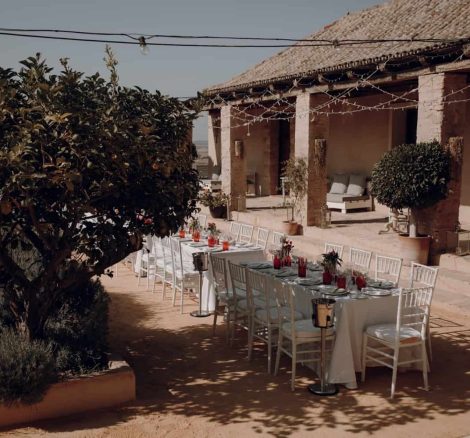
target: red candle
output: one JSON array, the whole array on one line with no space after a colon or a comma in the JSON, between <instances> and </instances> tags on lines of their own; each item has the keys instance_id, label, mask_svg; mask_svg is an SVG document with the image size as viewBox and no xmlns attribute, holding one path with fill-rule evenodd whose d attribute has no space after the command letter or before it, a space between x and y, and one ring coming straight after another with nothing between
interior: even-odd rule
<instances>
[{"instance_id":1,"label":"red candle","mask_svg":"<svg viewBox=\"0 0 470 438\"><path fill-rule=\"evenodd\" d=\"M306 264L300 264L299 262L298 269L298 277L304 278L306 277L306 273L307 269Z\"/></svg>"},{"instance_id":2,"label":"red candle","mask_svg":"<svg viewBox=\"0 0 470 438\"><path fill-rule=\"evenodd\" d=\"M273 261L273 265L274 269L280 269L281 267L281 262L280 258L276 255L275 254Z\"/></svg>"},{"instance_id":3,"label":"red candle","mask_svg":"<svg viewBox=\"0 0 470 438\"><path fill-rule=\"evenodd\" d=\"M226 240L225 239L222 243L222 250L224 251L228 251L229 249L229 242Z\"/></svg>"},{"instance_id":4,"label":"red candle","mask_svg":"<svg viewBox=\"0 0 470 438\"><path fill-rule=\"evenodd\" d=\"M199 242L200 238L200 234L199 230L197 230L195 229L192 234L193 241L195 242Z\"/></svg>"},{"instance_id":5,"label":"red candle","mask_svg":"<svg viewBox=\"0 0 470 438\"><path fill-rule=\"evenodd\" d=\"M185 230L182 228L180 228L179 231L179 238L185 238Z\"/></svg>"}]
</instances>

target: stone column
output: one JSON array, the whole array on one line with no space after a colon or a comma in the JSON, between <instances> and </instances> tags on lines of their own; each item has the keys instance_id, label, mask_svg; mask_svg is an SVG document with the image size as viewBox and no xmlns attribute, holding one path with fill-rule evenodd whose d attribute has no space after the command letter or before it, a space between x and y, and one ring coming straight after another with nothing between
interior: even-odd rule
<instances>
[{"instance_id":1,"label":"stone column","mask_svg":"<svg viewBox=\"0 0 470 438\"><path fill-rule=\"evenodd\" d=\"M308 226L320 226L321 222L321 207L326 204L327 184L327 171L326 167L327 147L327 141L329 134L329 118L325 115L318 114L312 115L309 111L324 102L325 98L305 93L297 96L296 107L295 130L295 157L307 159L309 169L309 175L307 185L307 197L305 205L306 217L306 222Z\"/></svg>"},{"instance_id":2,"label":"stone column","mask_svg":"<svg viewBox=\"0 0 470 438\"><path fill-rule=\"evenodd\" d=\"M238 210L238 201L239 197L245 198L246 194L246 175L245 150L241 156L236 156L235 147L235 141L239 140L243 141L242 136L236 137L239 133L233 127L233 121L232 108L229 104L221 108L221 115L220 119L221 125L221 170L222 190L232 197L231 210Z\"/></svg>"},{"instance_id":3,"label":"stone column","mask_svg":"<svg viewBox=\"0 0 470 438\"><path fill-rule=\"evenodd\" d=\"M220 110L212 110L208 112L208 145L209 167L209 175L213 174L215 169L213 168L217 168L220 174L221 156L221 146L220 139L221 141L220 128Z\"/></svg>"},{"instance_id":4,"label":"stone column","mask_svg":"<svg viewBox=\"0 0 470 438\"><path fill-rule=\"evenodd\" d=\"M418 216L420 231L432 236L431 253L431 260L436 263L438 255L447 249L447 231L455 231L459 217L462 171L463 141L465 126L466 107L464 102L448 103L454 100L460 100L466 97L463 93L452 93L466 86L466 76L457 74L442 73L419 77L419 94L417 142L437 140L449 151L451 158L451 181L449 185L448 197L434 206L420 212Z\"/></svg>"}]
</instances>

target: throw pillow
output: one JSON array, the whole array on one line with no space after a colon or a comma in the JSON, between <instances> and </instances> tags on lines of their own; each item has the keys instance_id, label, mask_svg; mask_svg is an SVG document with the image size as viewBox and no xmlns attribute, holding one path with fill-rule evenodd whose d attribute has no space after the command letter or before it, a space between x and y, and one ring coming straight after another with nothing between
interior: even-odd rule
<instances>
[{"instance_id":1,"label":"throw pillow","mask_svg":"<svg viewBox=\"0 0 470 438\"><path fill-rule=\"evenodd\" d=\"M348 187L349 175L345 174L334 174L333 177L333 182L330 189L329 193L336 194L342 194L346 193L347 187Z\"/></svg>"},{"instance_id":2,"label":"throw pillow","mask_svg":"<svg viewBox=\"0 0 470 438\"><path fill-rule=\"evenodd\" d=\"M349 184L347 190L347 194L349 195L356 196L360 196L364 193L366 185L366 178L364 175L356 174L351 174L349 180Z\"/></svg>"}]
</instances>

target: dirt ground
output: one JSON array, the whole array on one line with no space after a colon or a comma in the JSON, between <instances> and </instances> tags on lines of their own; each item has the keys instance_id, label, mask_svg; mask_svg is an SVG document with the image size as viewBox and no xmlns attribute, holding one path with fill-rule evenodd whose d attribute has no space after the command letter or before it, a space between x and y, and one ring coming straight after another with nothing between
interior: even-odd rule
<instances>
[{"instance_id":1,"label":"dirt ground","mask_svg":"<svg viewBox=\"0 0 470 438\"><path fill-rule=\"evenodd\" d=\"M211 318L199 319L191 317L188 312L196 308L195 304L188 305L183 316L171 304L169 295L163 302L160 289L154 294L145 290L145 286L137 287L137 281L128 270L121 269L118 278L103 280L112 298L110 321L110 340L113 351L123 356L135 370L137 381L137 401L122 407L79 415L63 419L38 423L33 426L4 431L0 436L117 437L199 437L304 436L335 437L358 436L401 437L462 437L470 434L470 321L459 315L445 313L438 308L433 308L432 327L434 356L430 378L431 389L428 393L421 389L422 381L420 372L399 373L396 400L389 400L391 371L375 367L368 372L367 381L356 390L340 389L338 396L322 398L307 393L306 385L316 379L311 370L299 366L297 389L293 394L289 386L289 360L282 361L279 375L275 377L265 373L266 359L264 347L259 345L250 364L246 358L246 335L239 333L238 341L230 348L225 342L224 327L219 323L216 336L211 336Z\"/></svg>"}]
</instances>

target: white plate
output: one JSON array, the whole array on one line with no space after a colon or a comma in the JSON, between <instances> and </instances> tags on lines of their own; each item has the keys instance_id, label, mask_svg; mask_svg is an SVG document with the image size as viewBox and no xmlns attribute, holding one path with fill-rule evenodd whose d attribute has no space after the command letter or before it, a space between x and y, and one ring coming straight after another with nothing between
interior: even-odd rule
<instances>
[{"instance_id":1,"label":"white plate","mask_svg":"<svg viewBox=\"0 0 470 438\"><path fill-rule=\"evenodd\" d=\"M211 252L221 252L222 250L222 248L218 247L212 247L214 248L209 248L208 251Z\"/></svg>"},{"instance_id":2,"label":"white plate","mask_svg":"<svg viewBox=\"0 0 470 438\"><path fill-rule=\"evenodd\" d=\"M379 281L369 280L368 282L368 286L372 287L370 288L386 289L390 289L394 288L394 284L392 282L388 281Z\"/></svg>"},{"instance_id":3,"label":"white plate","mask_svg":"<svg viewBox=\"0 0 470 438\"><path fill-rule=\"evenodd\" d=\"M371 296L376 296L378 297L383 296L387 296L391 295L391 291L389 290L381 289L377 289L369 287L365 287L367 288L363 288L361 292L364 294Z\"/></svg>"},{"instance_id":4,"label":"white plate","mask_svg":"<svg viewBox=\"0 0 470 438\"><path fill-rule=\"evenodd\" d=\"M322 281L321 279L309 278L298 278L294 281L300 285L311 286L321 285Z\"/></svg>"}]
</instances>

